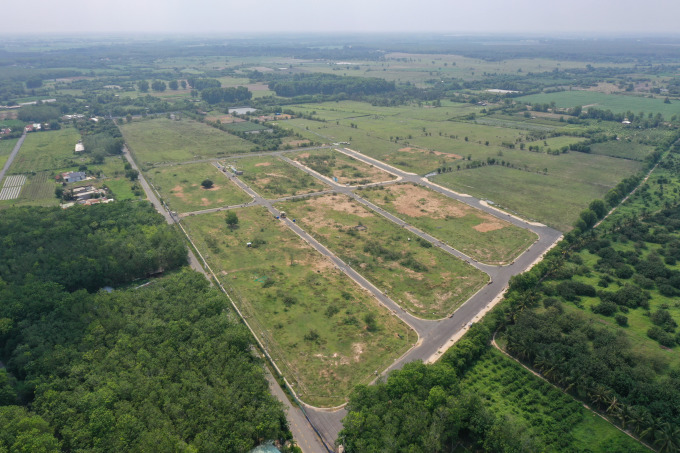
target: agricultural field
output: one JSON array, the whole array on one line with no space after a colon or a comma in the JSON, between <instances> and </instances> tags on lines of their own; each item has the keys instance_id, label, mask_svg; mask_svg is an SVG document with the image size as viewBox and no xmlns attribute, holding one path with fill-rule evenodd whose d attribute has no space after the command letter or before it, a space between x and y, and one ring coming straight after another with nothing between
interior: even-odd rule
<instances>
[{"instance_id":1,"label":"agricultural field","mask_svg":"<svg viewBox=\"0 0 680 453\"><path fill-rule=\"evenodd\" d=\"M258 124L248 121L243 121L241 122L232 122L225 126L228 131L241 132L251 132L267 130L268 128L260 124Z\"/></svg>"},{"instance_id":2,"label":"agricultural field","mask_svg":"<svg viewBox=\"0 0 680 453\"><path fill-rule=\"evenodd\" d=\"M642 161L654 150L652 146L644 145L625 140L619 140L617 141L610 141L591 145L591 153L613 157Z\"/></svg>"},{"instance_id":3,"label":"agricultural field","mask_svg":"<svg viewBox=\"0 0 680 453\"><path fill-rule=\"evenodd\" d=\"M344 403L353 385L371 382L375 370L383 370L413 345L417 339L417 335L366 292L360 288L283 224L276 221L264 208L255 207L234 210L239 220L237 228L227 229L224 212L186 218L183 223L199 249L299 396L304 402L318 406L336 406Z\"/></svg>"},{"instance_id":4,"label":"agricultural field","mask_svg":"<svg viewBox=\"0 0 680 453\"><path fill-rule=\"evenodd\" d=\"M424 241L410 240L410 234L391 222L373 213L345 195L327 195L318 197L281 203L277 205L345 262L349 264L406 310L418 317L430 319L439 319L451 313L489 281L487 275Z\"/></svg>"},{"instance_id":5,"label":"agricultural field","mask_svg":"<svg viewBox=\"0 0 680 453\"><path fill-rule=\"evenodd\" d=\"M310 175L274 156L265 156L263 157L245 157L236 159L226 160L222 163L228 167L232 165L244 172L240 178L261 196L272 199L321 191L329 188Z\"/></svg>"},{"instance_id":6,"label":"agricultural field","mask_svg":"<svg viewBox=\"0 0 680 453\"><path fill-rule=\"evenodd\" d=\"M328 178L332 178L338 183L350 186L362 185L372 183L388 181L396 179L394 175L335 150L329 149L324 150L305 151L292 154L291 158L322 175Z\"/></svg>"},{"instance_id":7,"label":"agricultural field","mask_svg":"<svg viewBox=\"0 0 680 453\"><path fill-rule=\"evenodd\" d=\"M56 206L59 202L55 195L55 191L56 185L50 171L42 171L34 174L30 173L26 174L27 179L21 190L18 198L9 200L0 201L0 209L17 206Z\"/></svg>"},{"instance_id":8,"label":"agricultural field","mask_svg":"<svg viewBox=\"0 0 680 453\"><path fill-rule=\"evenodd\" d=\"M73 127L65 127L59 130L28 133L26 138L9 171L14 174L43 171L75 166L83 158L76 155L74 151L75 144L81 139L80 135Z\"/></svg>"},{"instance_id":9,"label":"agricultural field","mask_svg":"<svg viewBox=\"0 0 680 453\"><path fill-rule=\"evenodd\" d=\"M495 349L490 348L463 377L461 384L461 391L470 392L481 397L485 406L495 415L507 417L532 433L531 438L535 439L541 451L572 451L645 452L649 450L615 428L598 416L587 410L570 396L566 395L547 383L537 378Z\"/></svg>"},{"instance_id":10,"label":"agricultural field","mask_svg":"<svg viewBox=\"0 0 680 453\"><path fill-rule=\"evenodd\" d=\"M630 111L638 115L639 112L652 113L660 113L667 120L676 115L680 114L680 107L676 101L669 104L664 103L664 98L649 98L645 96L640 96L620 94L607 94L599 92L580 90L573 90L553 93L543 93L515 98L520 102L532 104L538 103L542 104L554 102L558 108L570 108L578 106L587 107L591 106L600 109L608 109L615 113L625 113Z\"/></svg>"},{"instance_id":11,"label":"agricultural field","mask_svg":"<svg viewBox=\"0 0 680 453\"><path fill-rule=\"evenodd\" d=\"M151 120L135 121L121 125L120 129L130 149L142 166L150 166L155 163L168 162L178 162L223 156L248 152L255 145L251 143L202 123L188 119L176 120L162 118Z\"/></svg>"},{"instance_id":12,"label":"agricultural field","mask_svg":"<svg viewBox=\"0 0 680 453\"><path fill-rule=\"evenodd\" d=\"M216 207L236 205L250 202L251 198L227 177L220 172L213 164L205 162L201 163L156 167L147 171L148 177L172 210L181 213ZM213 182L213 186L206 189L201 185L204 180L209 180Z\"/></svg>"},{"instance_id":13,"label":"agricultural field","mask_svg":"<svg viewBox=\"0 0 680 453\"><path fill-rule=\"evenodd\" d=\"M514 259L537 239L535 234L440 194L425 188L411 184L372 187L360 190L358 194L403 220L441 240L478 261L489 264L507 264Z\"/></svg>"},{"instance_id":14,"label":"agricultural field","mask_svg":"<svg viewBox=\"0 0 680 453\"><path fill-rule=\"evenodd\" d=\"M4 139L0 141L0 170L3 168L12 151L18 140L19 139Z\"/></svg>"},{"instance_id":15,"label":"agricultural field","mask_svg":"<svg viewBox=\"0 0 680 453\"><path fill-rule=\"evenodd\" d=\"M580 212L594 199L600 198L620 181L642 169L642 164L635 161L613 158L606 156L573 152L554 156L517 150L506 150L501 158L514 168L500 165L488 165L477 168L450 172L432 177L432 181L457 191L492 201L497 206L528 219L541 222L562 231L570 231Z\"/></svg>"}]
</instances>

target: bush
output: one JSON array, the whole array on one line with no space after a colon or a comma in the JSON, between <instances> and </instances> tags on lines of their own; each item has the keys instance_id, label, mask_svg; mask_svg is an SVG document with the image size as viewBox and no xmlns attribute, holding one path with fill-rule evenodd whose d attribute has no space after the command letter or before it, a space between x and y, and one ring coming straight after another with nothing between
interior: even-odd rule
<instances>
[{"instance_id":1,"label":"bush","mask_svg":"<svg viewBox=\"0 0 680 453\"><path fill-rule=\"evenodd\" d=\"M625 327L628 325L628 318L625 316L621 314L617 314L615 317L616 322L620 325L620 326Z\"/></svg>"},{"instance_id":2,"label":"bush","mask_svg":"<svg viewBox=\"0 0 680 453\"><path fill-rule=\"evenodd\" d=\"M650 328L647 332L647 336L652 339L657 341L662 345L670 348L671 347L675 346L676 342L674 337L670 334L666 332L658 326L655 326Z\"/></svg>"},{"instance_id":3,"label":"bush","mask_svg":"<svg viewBox=\"0 0 680 453\"><path fill-rule=\"evenodd\" d=\"M605 316L611 316L615 314L618 309L618 307L616 303L609 301L602 301L601 303L592 307L592 311L595 313L604 315Z\"/></svg>"},{"instance_id":4,"label":"bush","mask_svg":"<svg viewBox=\"0 0 680 453\"><path fill-rule=\"evenodd\" d=\"M206 179L201 182L201 186L206 189L209 189L213 187L214 183L210 179Z\"/></svg>"}]
</instances>

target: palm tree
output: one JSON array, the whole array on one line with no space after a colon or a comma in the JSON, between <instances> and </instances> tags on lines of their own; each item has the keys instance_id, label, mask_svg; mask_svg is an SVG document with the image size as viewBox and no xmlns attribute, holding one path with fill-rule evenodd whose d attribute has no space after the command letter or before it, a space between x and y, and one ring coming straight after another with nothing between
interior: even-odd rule
<instances>
[{"instance_id":1,"label":"palm tree","mask_svg":"<svg viewBox=\"0 0 680 453\"><path fill-rule=\"evenodd\" d=\"M669 452L677 452L680 448L680 427L671 424L667 422L664 422L654 432L655 436L654 446L658 446L660 453Z\"/></svg>"}]
</instances>

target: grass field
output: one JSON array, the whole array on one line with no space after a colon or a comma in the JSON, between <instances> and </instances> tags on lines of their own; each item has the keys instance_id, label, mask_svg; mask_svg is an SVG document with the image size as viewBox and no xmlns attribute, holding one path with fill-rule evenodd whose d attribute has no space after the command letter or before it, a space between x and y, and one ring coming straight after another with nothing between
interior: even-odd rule
<instances>
[{"instance_id":1,"label":"grass field","mask_svg":"<svg viewBox=\"0 0 680 453\"><path fill-rule=\"evenodd\" d=\"M326 246L404 308L416 316L429 319L439 319L451 313L486 283L489 279L485 274L460 260L434 247L423 246L419 241L409 239L411 234L389 221L373 213L345 195L326 195L319 197L283 203L277 205Z\"/></svg>"},{"instance_id":2,"label":"grass field","mask_svg":"<svg viewBox=\"0 0 680 453\"><path fill-rule=\"evenodd\" d=\"M240 204L250 202L251 198L210 163L191 164L159 167L148 170L147 174L154 186L173 210L180 213L209 208ZM209 189L202 188L201 183L207 179L213 181L214 185Z\"/></svg>"},{"instance_id":3,"label":"grass field","mask_svg":"<svg viewBox=\"0 0 680 453\"><path fill-rule=\"evenodd\" d=\"M4 139L0 141L0 170L3 168L12 151L18 140L19 139Z\"/></svg>"},{"instance_id":4,"label":"grass field","mask_svg":"<svg viewBox=\"0 0 680 453\"><path fill-rule=\"evenodd\" d=\"M248 157L224 161L226 166L233 165L245 173L239 177L261 196L272 199L326 190L329 187L321 183L315 178L295 167L274 156Z\"/></svg>"},{"instance_id":5,"label":"grass field","mask_svg":"<svg viewBox=\"0 0 680 453\"><path fill-rule=\"evenodd\" d=\"M395 176L338 151L325 149L326 150L304 151L293 154L290 157L304 165L329 178L334 178L336 182L350 186L394 180Z\"/></svg>"},{"instance_id":6,"label":"grass field","mask_svg":"<svg viewBox=\"0 0 680 453\"><path fill-rule=\"evenodd\" d=\"M372 187L361 190L360 195L413 225L445 242L476 260L490 264L500 264L509 263L537 239L535 234L430 190L411 184Z\"/></svg>"},{"instance_id":7,"label":"grass field","mask_svg":"<svg viewBox=\"0 0 680 453\"><path fill-rule=\"evenodd\" d=\"M487 408L497 416L505 416L529 431L530 435L537 443L537 451L573 451L644 452L648 450L593 413L584 408L570 396L564 394L549 384L539 379L513 361L494 349L489 349L464 376L461 383L461 389L479 396Z\"/></svg>"},{"instance_id":8,"label":"grass field","mask_svg":"<svg viewBox=\"0 0 680 453\"><path fill-rule=\"evenodd\" d=\"M247 132L267 130L267 127L248 121L238 122L231 123L225 126L229 131L243 132Z\"/></svg>"},{"instance_id":9,"label":"grass field","mask_svg":"<svg viewBox=\"0 0 680 453\"><path fill-rule=\"evenodd\" d=\"M67 126L62 129L54 131L35 132L27 134L26 138L10 169L11 173L16 174L49 170L54 170L65 167L73 167L79 157L74 154L74 146L80 139L80 134L73 128Z\"/></svg>"},{"instance_id":10,"label":"grass field","mask_svg":"<svg viewBox=\"0 0 680 453\"><path fill-rule=\"evenodd\" d=\"M184 220L189 233L275 360L302 400L309 404L335 406L343 403L353 385L371 382L375 370L383 370L416 342L416 335L403 323L302 240L261 207L237 209L239 228L227 231L223 213L194 216ZM246 242L253 242L255 247L246 247Z\"/></svg>"},{"instance_id":11,"label":"grass field","mask_svg":"<svg viewBox=\"0 0 680 453\"><path fill-rule=\"evenodd\" d=\"M601 109L608 109L615 113L623 113L630 111L637 115L641 112L650 113L660 113L667 119L674 115L680 114L680 105L677 101L670 104L665 104L663 98L649 98L641 96L626 95L620 94L607 94L599 92L577 90L552 93L544 93L516 98L518 102L535 103L550 103L554 101L558 107L565 108L569 108L577 106L592 106Z\"/></svg>"},{"instance_id":12,"label":"grass field","mask_svg":"<svg viewBox=\"0 0 680 453\"><path fill-rule=\"evenodd\" d=\"M631 159L641 161L653 151L653 147L632 142L620 140L622 141L610 141L591 145L591 153L596 154L626 159Z\"/></svg>"},{"instance_id":13,"label":"grass field","mask_svg":"<svg viewBox=\"0 0 680 453\"><path fill-rule=\"evenodd\" d=\"M194 159L208 158L248 152L255 145L251 143L202 123L187 119L176 121L163 118L158 119L128 123L121 126L124 137L138 161L145 165L162 162L175 162L188 161Z\"/></svg>"},{"instance_id":14,"label":"grass field","mask_svg":"<svg viewBox=\"0 0 680 453\"><path fill-rule=\"evenodd\" d=\"M594 199L603 197L605 193L622 179L635 173L641 168L642 164L634 161L595 155L572 152L558 156L551 156L526 151L512 150L504 153L503 159L514 164L517 168L509 168L497 165L480 167L476 169L456 171L435 176L431 179L437 183L461 192L489 200L503 208L530 220L536 220L563 231L569 231L580 212ZM546 165L547 173L541 170L542 163Z\"/></svg>"}]
</instances>

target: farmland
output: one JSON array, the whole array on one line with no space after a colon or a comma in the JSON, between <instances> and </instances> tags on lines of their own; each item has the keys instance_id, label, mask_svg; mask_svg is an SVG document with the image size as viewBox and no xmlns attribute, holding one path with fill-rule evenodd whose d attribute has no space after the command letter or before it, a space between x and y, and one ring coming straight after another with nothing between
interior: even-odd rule
<instances>
[{"instance_id":1,"label":"farmland","mask_svg":"<svg viewBox=\"0 0 680 453\"><path fill-rule=\"evenodd\" d=\"M80 135L74 128L68 127L59 130L29 133L26 138L9 171L14 174L51 170L67 167L73 167L80 158L74 154L74 146L80 139Z\"/></svg>"},{"instance_id":2,"label":"farmland","mask_svg":"<svg viewBox=\"0 0 680 453\"><path fill-rule=\"evenodd\" d=\"M197 163L174 166L167 166L152 168L147 173L154 186L169 205L172 210L180 213L215 207L234 205L250 202L251 198L246 194L228 178L221 174L217 168L210 163ZM209 180L213 182L212 188L205 188L201 185L204 180Z\"/></svg>"},{"instance_id":3,"label":"farmland","mask_svg":"<svg viewBox=\"0 0 680 453\"><path fill-rule=\"evenodd\" d=\"M34 174L32 173L27 174L27 180L21 189L19 198L10 200L0 201L0 209L13 206L53 206L58 204L58 200L55 196L54 190L56 186L50 172L46 171L42 171Z\"/></svg>"},{"instance_id":4,"label":"farmland","mask_svg":"<svg viewBox=\"0 0 680 453\"><path fill-rule=\"evenodd\" d=\"M280 208L316 237L321 242L375 285L384 291L398 304L416 316L429 319L441 318L451 313L489 280L486 275L460 260L426 243L409 239L409 234L394 224L371 212L345 195L327 195L308 199L280 203Z\"/></svg>"},{"instance_id":5,"label":"farmland","mask_svg":"<svg viewBox=\"0 0 680 453\"><path fill-rule=\"evenodd\" d=\"M127 143L140 164L147 165L163 162L179 162L248 152L253 147L251 143L202 123L187 119L183 119L179 121L162 118L153 120L135 121L121 126L121 130Z\"/></svg>"},{"instance_id":6,"label":"farmland","mask_svg":"<svg viewBox=\"0 0 680 453\"><path fill-rule=\"evenodd\" d=\"M277 222L262 208L236 209L239 220L238 228L228 230L222 213L190 217L185 220L186 227L222 283L227 289L300 397L307 403L321 406L342 404L350 389L358 383L369 383L375 369L384 369L416 341L416 335L366 292L362 290L285 226ZM252 242L253 247L246 247L246 242Z\"/></svg>"},{"instance_id":7,"label":"farmland","mask_svg":"<svg viewBox=\"0 0 680 453\"><path fill-rule=\"evenodd\" d=\"M0 141L0 169L2 169L10 154L19 139L4 139Z\"/></svg>"},{"instance_id":8,"label":"farmland","mask_svg":"<svg viewBox=\"0 0 680 453\"><path fill-rule=\"evenodd\" d=\"M536 239L535 234L520 228L454 200L424 188L410 184L401 184L382 187L372 187L360 191L360 195L411 224L440 239L476 260L486 263L508 263L516 257Z\"/></svg>"},{"instance_id":9,"label":"farmland","mask_svg":"<svg viewBox=\"0 0 680 453\"><path fill-rule=\"evenodd\" d=\"M328 188L313 177L292 166L275 156L266 157L246 157L223 161L227 168L232 165L245 173L239 177L260 195L266 198L278 198L321 191Z\"/></svg>"},{"instance_id":10,"label":"farmland","mask_svg":"<svg viewBox=\"0 0 680 453\"><path fill-rule=\"evenodd\" d=\"M318 151L300 152L296 153L291 156L293 159L310 168L323 176L334 179L338 183L350 186L394 180L394 176L381 170L335 150L316 150Z\"/></svg>"}]
</instances>

